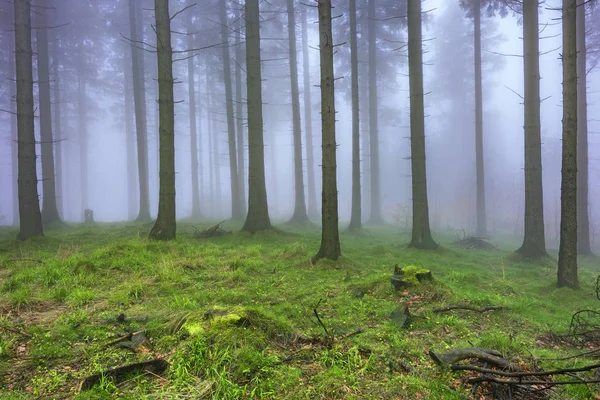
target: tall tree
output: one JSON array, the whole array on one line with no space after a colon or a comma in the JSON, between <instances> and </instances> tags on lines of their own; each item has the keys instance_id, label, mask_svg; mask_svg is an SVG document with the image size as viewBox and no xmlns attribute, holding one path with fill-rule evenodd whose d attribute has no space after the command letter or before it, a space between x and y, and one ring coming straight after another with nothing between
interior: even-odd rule
<instances>
[{"instance_id":1,"label":"tall tree","mask_svg":"<svg viewBox=\"0 0 600 400\"><path fill-rule=\"evenodd\" d=\"M131 64L131 58L125 54L124 59L124 88L125 92L124 103L125 141L127 164L127 177L128 219L132 220L136 218L137 207L136 202L138 193L136 193L137 180L136 177L136 159L134 147L135 143L134 129L133 92L132 76L126 72Z\"/></svg>"},{"instance_id":2,"label":"tall tree","mask_svg":"<svg viewBox=\"0 0 600 400\"><path fill-rule=\"evenodd\" d=\"M576 16L577 21L576 25L577 31L577 73L578 77L577 98L577 201L577 245L578 253L584 255L591 255L590 225L589 216L589 169L588 146L587 101L587 61L585 0L578 0Z\"/></svg>"},{"instance_id":3,"label":"tall tree","mask_svg":"<svg viewBox=\"0 0 600 400\"><path fill-rule=\"evenodd\" d=\"M558 268L558 287L566 286L572 288L579 288L577 273L577 242L578 238L577 225L577 161L578 115L577 76L578 72L577 63L577 0L562 0L562 36L563 40L562 51L563 73L563 115L561 194L561 209L560 238Z\"/></svg>"},{"instance_id":4,"label":"tall tree","mask_svg":"<svg viewBox=\"0 0 600 400\"><path fill-rule=\"evenodd\" d=\"M58 49L58 42L56 42L53 47L53 57L52 61L53 67L54 91L54 120L55 154L55 164L56 168L55 172L56 188L56 204L58 211L60 217L64 212L63 190L64 172L62 138L63 140L62 127L62 117L61 78L59 70Z\"/></svg>"},{"instance_id":5,"label":"tall tree","mask_svg":"<svg viewBox=\"0 0 600 400\"><path fill-rule=\"evenodd\" d=\"M370 195L371 193L369 223L374 224L381 224L383 221L381 213L380 163L379 150L378 111L377 68L377 45L376 24L377 24L375 12L375 0L368 0L368 37L369 42L368 46L369 62L369 111L370 153Z\"/></svg>"},{"instance_id":6,"label":"tall tree","mask_svg":"<svg viewBox=\"0 0 600 400\"><path fill-rule=\"evenodd\" d=\"M308 39L307 14L306 7L302 7L302 26L303 80L304 116L306 143L307 171L308 216L313 219L317 219L319 215L317 208L315 179L314 168L314 153L312 127L312 109L310 75L310 65Z\"/></svg>"},{"instance_id":7,"label":"tall tree","mask_svg":"<svg viewBox=\"0 0 600 400\"><path fill-rule=\"evenodd\" d=\"M242 19L238 10L235 15L235 19L239 21L235 31L235 54L236 64L235 71L236 113L237 157L238 175L239 195L242 201L240 205L245 216L246 212L245 166L245 158L244 135L242 92L242 80L243 48L241 42Z\"/></svg>"},{"instance_id":8,"label":"tall tree","mask_svg":"<svg viewBox=\"0 0 600 400\"><path fill-rule=\"evenodd\" d=\"M158 76L159 94L158 100L159 108L159 153L160 158L159 171L159 202L157 219L149 235L150 239L167 240L175 239L176 235L175 169L175 136L174 99L173 88L174 84L172 66L171 27L168 0L155 0L155 13L157 44Z\"/></svg>"},{"instance_id":9,"label":"tall tree","mask_svg":"<svg viewBox=\"0 0 600 400\"><path fill-rule=\"evenodd\" d=\"M294 158L294 175L295 203L294 212L290 222L299 224L303 224L309 222L306 206L304 187L303 167L302 156L302 140L300 110L300 102L298 82L298 76L296 42L296 37L294 0L287 0L288 30L288 41L291 91Z\"/></svg>"},{"instance_id":10,"label":"tall tree","mask_svg":"<svg viewBox=\"0 0 600 400\"><path fill-rule=\"evenodd\" d=\"M321 80L320 84L321 92L322 138L322 226L321 245L319 250L313 258L313 263L322 258L337 260L341 255L341 249L339 237L338 216L338 201L336 164L335 102L333 56L333 50L331 0L318 0L319 27L320 70Z\"/></svg>"},{"instance_id":11,"label":"tall tree","mask_svg":"<svg viewBox=\"0 0 600 400\"><path fill-rule=\"evenodd\" d=\"M228 139L229 160L230 170L230 179L232 202L232 219L241 221L244 217L244 212L242 204L244 200L241 196L239 191L236 143L235 120L233 104L233 99L229 42L229 31L226 7L227 0L222 0L219 2L220 7L221 33L222 43L223 70L225 86L226 108Z\"/></svg>"},{"instance_id":12,"label":"tall tree","mask_svg":"<svg viewBox=\"0 0 600 400\"><path fill-rule=\"evenodd\" d=\"M81 202L82 209L89 209L88 160L88 131L87 133L88 119L87 104L88 100L85 77L84 73L85 69L85 54L83 48L83 43L79 43L78 56L78 62L79 72L77 76L78 90L78 131L79 139L80 173L80 180Z\"/></svg>"},{"instance_id":13,"label":"tall tree","mask_svg":"<svg viewBox=\"0 0 600 400\"><path fill-rule=\"evenodd\" d=\"M16 82L17 118L18 140L18 182L20 230L18 238L23 240L36 236L43 236L43 232L37 185L36 151L34 127L33 80L31 33L31 1L18 0L13 2L14 10L15 42Z\"/></svg>"},{"instance_id":14,"label":"tall tree","mask_svg":"<svg viewBox=\"0 0 600 400\"><path fill-rule=\"evenodd\" d=\"M542 174L541 141L540 125L539 50L538 15L538 1L524 1L523 6L523 37L524 71L524 141L525 159L524 163L525 181L525 204L524 237L522 246L516 252L527 258L539 259L547 255L545 243L544 228Z\"/></svg>"},{"instance_id":15,"label":"tall tree","mask_svg":"<svg viewBox=\"0 0 600 400\"><path fill-rule=\"evenodd\" d=\"M263 123L261 77L260 35L259 14L259 7L258 0L247 0L245 5L247 90L248 139L249 155L249 172L248 185L249 189L248 212L242 230L252 233L272 228L269 216L265 179L264 156Z\"/></svg>"},{"instance_id":16,"label":"tall tree","mask_svg":"<svg viewBox=\"0 0 600 400\"><path fill-rule=\"evenodd\" d=\"M360 131L359 108L358 64L357 33L356 0L350 0L350 31L351 65L352 128L352 202L351 217L349 226L349 230L354 231L358 230L362 227L361 186L360 177L361 173L360 168Z\"/></svg>"},{"instance_id":17,"label":"tall tree","mask_svg":"<svg viewBox=\"0 0 600 400\"><path fill-rule=\"evenodd\" d=\"M42 168L42 175L43 179L42 186L43 197L42 210L42 219L43 223L49 223L61 220L60 219L57 206L56 197L54 153L54 142L52 128L52 111L50 95L49 53L48 44L48 21L47 16L48 8L45 0L38 0L37 5L39 7L36 20L38 26L36 30L37 58L37 65L39 88L40 118L41 156Z\"/></svg>"},{"instance_id":18,"label":"tall tree","mask_svg":"<svg viewBox=\"0 0 600 400\"><path fill-rule=\"evenodd\" d=\"M430 229L427 191L425 145L424 114L423 70L421 11L421 0L408 0L407 6L409 77L410 103L411 156L412 182L412 200L413 206L412 237L409 247L428 249L437 248L437 243L433 240Z\"/></svg>"},{"instance_id":19,"label":"tall tree","mask_svg":"<svg viewBox=\"0 0 600 400\"><path fill-rule=\"evenodd\" d=\"M12 196L13 224L15 226L19 224L19 199L18 190L19 192L18 183L18 134L17 121L16 98L16 85L12 81L15 77L15 59L11 59L9 62L9 76L11 81L9 81L9 87L11 110L10 120L11 138L11 166Z\"/></svg>"},{"instance_id":20,"label":"tall tree","mask_svg":"<svg viewBox=\"0 0 600 400\"><path fill-rule=\"evenodd\" d=\"M487 234L485 194L485 188L483 152L483 111L482 92L481 47L481 0L474 0L473 14L474 16L474 56L475 78L475 142L476 164L476 236L484 236Z\"/></svg>"},{"instance_id":21,"label":"tall tree","mask_svg":"<svg viewBox=\"0 0 600 400\"><path fill-rule=\"evenodd\" d=\"M140 33L140 28L141 21L137 21L137 7L142 6L135 0L128 0L129 9L130 34L132 43L131 50L133 81L136 134L138 163L139 201L140 201L137 221L150 221L149 196L148 161L146 105L146 92L144 78L144 63L142 51L137 44L142 40Z\"/></svg>"},{"instance_id":22,"label":"tall tree","mask_svg":"<svg viewBox=\"0 0 600 400\"><path fill-rule=\"evenodd\" d=\"M192 206L191 219L196 220L201 219L200 201L198 152L196 102L195 73L195 62L193 56L187 59L188 87L189 111L190 144L191 162L191 178L192 200ZM187 43L189 49L194 48L195 40L193 21L193 14L189 12Z\"/></svg>"}]
</instances>

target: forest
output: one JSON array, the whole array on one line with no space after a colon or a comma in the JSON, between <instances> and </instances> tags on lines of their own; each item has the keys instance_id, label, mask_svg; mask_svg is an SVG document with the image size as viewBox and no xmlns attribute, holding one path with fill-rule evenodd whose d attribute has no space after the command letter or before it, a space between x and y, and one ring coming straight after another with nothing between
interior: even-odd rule
<instances>
[{"instance_id":1,"label":"forest","mask_svg":"<svg viewBox=\"0 0 600 400\"><path fill-rule=\"evenodd\" d=\"M9 0L0 3L0 370L0 398L5 399L520 399L600 399L600 207L600 141L600 4L593 0Z\"/></svg>"}]
</instances>

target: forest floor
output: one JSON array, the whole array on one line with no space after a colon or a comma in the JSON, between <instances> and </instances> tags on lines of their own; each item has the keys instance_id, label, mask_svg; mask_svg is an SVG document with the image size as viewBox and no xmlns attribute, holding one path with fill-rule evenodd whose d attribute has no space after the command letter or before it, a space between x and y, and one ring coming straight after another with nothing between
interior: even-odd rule
<instances>
[{"instance_id":1,"label":"forest floor","mask_svg":"<svg viewBox=\"0 0 600 400\"><path fill-rule=\"evenodd\" d=\"M320 244L319 229L296 231L297 235L236 233L240 226L228 223L223 226L234 234L205 239L195 238L193 227L206 228L211 224L179 223L177 241L164 243L146 240L151 224L102 224L46 229L46 237L18 243L15 229L0 229L0 399L145 399L237 398L304 399L488 399L486 385L474 388L464 381L477 373L452 370L435 364L427 351L441 353L458 348L478 347L496 350L508 360L527 369L534 365L548 369L586 365L595 362L585 356L552 361L596 347L559 336L568 334L572 314L581 309L600 309L594 290L600 268L596 259L580 260L580 291L556 287L556 254L540 263L529 263L513 256L518 240L491 240L498 249L460 249L452 235L435 235L442 247L436 251L408 250L409 234L392 227L368 228L359 234L342 233L342 261L310 263ZM432 270L434 281L396 293L390 282L395 266L413 265ZM132 367L115 381L101 374L95 385L80 387L85 378L117 367L157 359L169 361L166 371L160 363L143 373ZM598 399L599 385L562 385L547 392L552 399ZM408 329L396 326L389 316L402 302L408 305L413 321ZM499 305L504 309L481 312L462 310L434 313L434 308L458 304L480 307ZM593 379L593 372L577 375Z\"/></svg>"}]
</instances>

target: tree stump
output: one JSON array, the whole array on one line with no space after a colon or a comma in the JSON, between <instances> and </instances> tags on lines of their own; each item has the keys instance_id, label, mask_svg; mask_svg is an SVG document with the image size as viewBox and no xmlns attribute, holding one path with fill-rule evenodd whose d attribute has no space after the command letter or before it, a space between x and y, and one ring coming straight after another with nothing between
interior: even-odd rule
<instances>
[{"instance_id":1,"label":"tree stump","mask_svg":"<svg viewBox=\"0 0 600 400\"><path fill-rule=\"evenodd\" d=\"M93 224L94 222L94 217L93 210L91 209L85 209L84 212L84 223L89 224Z\"/></svg>"}]
</instances>

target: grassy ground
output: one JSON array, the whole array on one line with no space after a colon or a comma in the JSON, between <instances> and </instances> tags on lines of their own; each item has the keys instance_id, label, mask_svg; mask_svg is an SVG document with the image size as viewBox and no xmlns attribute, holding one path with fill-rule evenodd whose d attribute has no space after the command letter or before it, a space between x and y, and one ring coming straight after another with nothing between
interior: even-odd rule
<instances>
[{"instance_id":1,"label":"grassy ground","mask_svg":"<svg viewBox=\"0 0 600 400\"><path fill-rule=\"evenodd\" d=\"M498 243L503 250L464 250L454 247L451 237L436 237L444 247L434 253L407 249L409 235L392 228L369 229L358 235L342 234L343 261L309 264L319 245L319 231L302 231L296 236L271 233L253 236L240 233L204 240L194 238L191 224L180 223L178 241L163 243L146 240L150 225L122 224L83 226L47 230L46 237L21 243L15 240L16 230L0 230L0 399L58 398L95 399L259 398L468 399L470 387L462 386L461 374L442 369L430 360L427 350L443 352L453 348L477 346L496 349L515 362L574 354L579 349L561 347L537 338L549 332L567 333L571 314L578 309L599 307L593 291L599 268L593 260L583 260L580 266L581 290L556 289L556 265L551 259L539 265L516 260L509 251L519 244L514 241ZM117 366L163 357L171 366L163 376L133 375L118 384L104 378L93 389L77 393L81 379ZM419 265L432 271L436 282L399 293L394 292L390 280L394 266ZM463 303L477 306L500 305L507 309L483 314L464 311L435 314L432 307ZM388 317L400 302L407 302L414 317L410 330L397 328ZM598 388L584 385L557 388L555 398L593 399ZM140 331L149 339L134 351L112 344L117 337ZM539 361L546 368L586 364L577 358L566 361ZM318 315L335 340L329 347L312 309L318 304ZM121 313L134 321L119 322L115 318ZM359 328L363 333L346 336Z\"/></svg>"}]
</instances>

